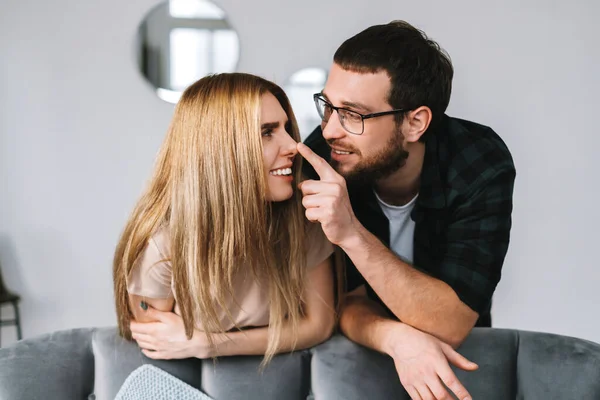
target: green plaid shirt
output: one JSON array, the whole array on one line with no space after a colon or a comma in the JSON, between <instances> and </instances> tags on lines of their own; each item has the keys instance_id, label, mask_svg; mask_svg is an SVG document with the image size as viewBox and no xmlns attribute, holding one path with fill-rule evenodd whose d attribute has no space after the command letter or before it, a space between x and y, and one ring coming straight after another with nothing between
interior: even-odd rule
<instances>
[{"instance_id":1,"label":"green plaid shirt","mask_svg":"<svg viewBox=\"0 0 600 400\"><path fill-rule=\"evenodd\" d=\"M509 243L515 170L510 152L502 140L492 129L472 122L444 116L438 130L425 135L426 147L420 185L420 192L411 216L415 223L413 256L415 268L443 281L452 287L462 301L480 315L476 326L491 326L490 314L492 295L500 279L502 267ZM389 222L381 210L372 189L348 187L354 213L363 225L389 247ZM364 284L370 296L384 305L350 260L346 258L347 290L351 290ZM331 150L322 136L321 128L317 128L306 140L306 144L322 157L329 160ZM308 178L319 179L309 163L304 163L304 172Z\"/></svg>"}]
</instances>

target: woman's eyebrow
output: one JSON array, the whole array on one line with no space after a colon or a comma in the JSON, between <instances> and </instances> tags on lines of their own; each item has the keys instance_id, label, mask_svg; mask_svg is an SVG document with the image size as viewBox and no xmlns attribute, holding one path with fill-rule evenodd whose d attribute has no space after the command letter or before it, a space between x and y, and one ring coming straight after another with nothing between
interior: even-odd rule
<instances>
[{"instance_id":1,"label":"woman's eyebrow","mask_svg":"<svg viewBox=\"0 0 600 400\"><path fill-rule=\"evenodd\" d=\"M268 122L261 125L261 129L275 129L279 127L280 123L278 122Z\"/></svg>"}]
</instances>

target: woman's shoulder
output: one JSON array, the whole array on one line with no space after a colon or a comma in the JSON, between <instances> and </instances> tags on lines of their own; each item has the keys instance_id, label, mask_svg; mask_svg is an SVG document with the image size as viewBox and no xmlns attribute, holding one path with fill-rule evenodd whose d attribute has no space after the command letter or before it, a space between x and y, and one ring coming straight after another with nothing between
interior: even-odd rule
<instances>
[{"instance_id":1,"label":"woman's shoulder","mask_svg":"<svg viewBox=\"0 0 600 400\"><path fill-rule=\"evenodd\" d=\"M170 232L168 226L162 224L156 231L148 240L148 246L151 247L151 246L161 255L163 259L170 259Z\"/></svg>"},{"instance_id":2,"label":"woman's shoulder","mask_svg":"<svg viewBox=\"0 0 600 400\"><path fill-rule=\"evenodd\" d=\"M306 229L305 241L306 245L306 253L307 267L310 268L317 266L331 255L334 250L333 244L329 241L323 231L320 223L308 222L308 225Z\"/></svg>"},{"instance_id":3,"label":"woman's shoulder","mask_svg":"<svg viewBox=\"0 0 600 400\"><path fill-rule=\"evenodd\" d=\"M127 281L128 293L153 298L167 298L171 296L171 285L172 275L170 257L170 242L168 229L160 228L150 237L144 249L135 262L129 274Z\"/></svg>"}]
</instances>

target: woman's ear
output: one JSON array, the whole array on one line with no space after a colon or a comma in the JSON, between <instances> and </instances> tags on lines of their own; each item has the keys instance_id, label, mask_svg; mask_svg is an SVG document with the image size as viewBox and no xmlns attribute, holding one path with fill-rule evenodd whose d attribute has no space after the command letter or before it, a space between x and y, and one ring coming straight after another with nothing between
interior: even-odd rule
<instances>
[{"instance_id":1,"label":"woman's ear","mask_svg":"<svg viewBox=\"0 0 600 400\"><path fill-rule=\"evenodd\" d=\"M432 113L429 107L422 106L407 113L403 122L403 134L406 141L412 143L417 142L426 131L430 124L432 119Z\"/></svg>"}]
</instances>

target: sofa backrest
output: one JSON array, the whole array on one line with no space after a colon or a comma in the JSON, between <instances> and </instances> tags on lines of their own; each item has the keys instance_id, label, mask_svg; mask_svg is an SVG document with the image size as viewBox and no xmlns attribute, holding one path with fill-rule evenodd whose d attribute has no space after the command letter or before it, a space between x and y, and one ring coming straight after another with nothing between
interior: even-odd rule
<instances>
[{"instance_id":1,"label":"sofa backrest","mask_svg":"<svg viewBox=\"0 0 600 400\"><path fill-rule=\"evenodd\" d=\"M144 356L135 343L126 341L117 335L116 329L99 329L94 332L92 341L95 365L94 393L97 399L113 399L129 374L143 364L151 364L177 377L186 383L205 392L215 399L232 399L241 398L250 400L259 399L306 399L310 388L310 355L308 351L304 351L280 355L274 358L263 372L257 371L262 357L221 357L217 361L192 359L178 360L152 360Z\"/></svg>"},{"instance_id":2,"label":"sofa backrest","mask_svg":"<svg viewBox=\"0 0 600 400\"><path fill-rule=\"evenodd\" d=\"M92 328L62 331L22 341L8 348L0 349L0 399L113 399L128 375L142 364L152 364L217 399L305 399L312 392L316 399L409 399L399 381L391 359L351 342L342 336L336 336L314 349L277 356L263 372L258 371L262 357L230 357L203 361L195 359L164 361L147 359L135 345L119 337L115 328ZM481 366L476 372L454 371L475 399L591 399L600 398L600 345L580 339L550 334L500 329L476 328L457 351Z\"/></svg>"},{"instance_id":3,"label":"sofa backrest","mask_svg":"<svg viewBox=\"0 0 600 400\"><path fill-rule=\"evenodd\" d=\"M95 329L87 328L55 332L34 338L20 341L9 347L0 349L0 399L22 400L29 399L85 399L93 391L94 377L94 357L91 350L92 334Z\"/></svg>"}]
</instances>

